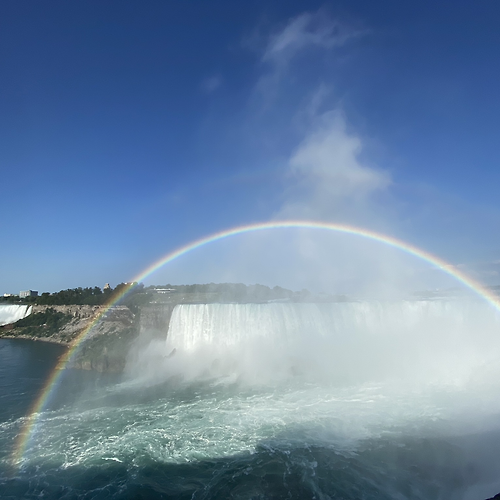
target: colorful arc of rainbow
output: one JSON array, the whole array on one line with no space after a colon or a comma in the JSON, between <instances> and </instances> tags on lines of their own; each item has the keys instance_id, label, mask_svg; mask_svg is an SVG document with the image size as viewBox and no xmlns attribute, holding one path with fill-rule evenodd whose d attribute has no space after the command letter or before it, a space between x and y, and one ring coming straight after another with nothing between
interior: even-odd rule
<instances>
[{"instance_id":1,"label":"colorful arc of rainbow","mask_svg":"<svg viewBox=\"0 0 500 500\"><path fill-rule=\"evenodd\" d=\"M237 235L269 229L296 228L329 230L368 238L389 245L430 263L450 275L491 304L500 313L500 302L492 292L481 284L441 259L412 245L392 237L369 230L346 225L304 220L295 220L293 221L280 221L250 224L222 231L197 240L167 254L134 278L133 282L138 282L143 280L158 269L185 254L209 243ZM42 411L48 400L50 395L56 388L63 370L92 329L108 310L122 299L135 285L131 284L104 306L81 334L75 338L67 351L60 359L55 369L49 377L27 416L23 427L17 439L13 455L13 463L18 465L21 461L25 450L36 423L38 414Z\"/></svg>"}]
</instances>

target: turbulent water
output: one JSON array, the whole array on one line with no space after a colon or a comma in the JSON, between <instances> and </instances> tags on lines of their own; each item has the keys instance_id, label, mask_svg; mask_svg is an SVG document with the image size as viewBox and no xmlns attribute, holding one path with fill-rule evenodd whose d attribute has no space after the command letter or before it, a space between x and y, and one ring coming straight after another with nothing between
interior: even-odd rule
<instances>
[{"instance_id":1,"label":"turbulent water","mask_svg":"<svg viewBox=\"0 0 500 500\"><path fill-rule=\"evenodd\" d=\"M0 326L10 324L22 319L31 313L32 306L24 305L0 305Z\"/></svg>"},{"instance_id":2,"label":"turbulent water","mask_svg":"<svg viewBox=\"0 0 500 500\"><path fill-rule=\"evenodd\" d=\"M13 439L24 423L21 408L7 397L4 403L16 407L0 423L1 498L244 498L443 499L481 500L500 492L500 371L497 360L500 353L500 318L489 306L478 301L375 302L322 304L221 304L176 306L163 340L139 342L128 361L126 373L119 379L68 370L48 406L38 417L36 428L19 463L12 465ZM1 360L27 357L26 344L0 344ZM1 373L4 390L15 392L15 376L8 370L19 362L9 362ZM26 408L35 391L26 391Z\"/></svg>"}]
</instances>

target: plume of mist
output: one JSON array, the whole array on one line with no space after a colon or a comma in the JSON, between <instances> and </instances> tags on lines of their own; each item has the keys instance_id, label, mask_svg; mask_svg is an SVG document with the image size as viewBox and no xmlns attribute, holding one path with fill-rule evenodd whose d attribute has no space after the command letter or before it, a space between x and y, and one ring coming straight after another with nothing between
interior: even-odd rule
<instances>
[{"instance_id":1,"label":"plume of mist","mask_svg":"<svg viewBox=\"0 0 500 500\"><path fill-rule=\"evenodd\" d=\"M298 219L315 220L352 225L374 229L391 234L391 225L394 215L387 203L391 196L387 196L394 182L388 171L374 166L362 159L364 143L361 137L348 129L346 117L340 109L331 109L315 116L309 111L309 125L302 140L289 157L283 199L280 209L275 214L276 219ZM315 266L308 265L307 272L321 277L321 284L312 287L352 293L357 286L357 293L367 295L396 295L401 287L407 291L409 286L403 284L414 271L409 259L379 244L342 235L336 237L310 232L302 232L296 242L296 251L307 263L315 262ZM318 107L317 103L311 102L310 109Z\"/></svg>"},{"instance_id":2,"label":"plume of mist","mask_svg":"<svg viewBox=\"0 0 500 500\"><path fill-rule=\"evenodd\" d=\"M409 386L434 384L482 387L489 386L492 376L498 373L495 360L499 353L498 320L487 304L466 300L439 301L349 302L330 304L219 304L178 306L174 312L166 337L149 343L135 352L128 365L128 375L147 385L154 385L171 379L184 382L211 381L249 385L271 385L300 382L344 386L390 382Z\"/></svg>"},{"instance_id":3,"label":"plume of mist","mask_svg":"<svg viewBox=\"0 0 500 500\"><path fill-rule=\"evenodd\" d=\"M374 207L370 205L373 195L388 189L392 181L388 172L364 164L360 159L363 145L360 137L347 132L345 118L340 110L331 110L319 116L310 131L289 158L289 183L283 205L275 216L285 218L305 218L335 220L339 221L360 218Z\"/></svg>"}]
</instances>

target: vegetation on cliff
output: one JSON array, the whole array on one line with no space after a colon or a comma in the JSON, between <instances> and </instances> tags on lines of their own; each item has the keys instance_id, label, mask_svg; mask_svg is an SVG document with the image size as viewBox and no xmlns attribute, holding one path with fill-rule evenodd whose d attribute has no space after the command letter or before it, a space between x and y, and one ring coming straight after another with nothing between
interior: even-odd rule
<instances>
[{"instance_id":1,"label":"vegetation on cliff","mask_svg":"<svg viewBox=\"0 0 500 500\"><path fill-rule=\"evenodd\" d=\"M99 287L79 287L71 289L62 290L54 293L45 292L36 297L26 297L22 298L16 295L4 297L0 297L0 302L25 304L46 305L50 306L61 305L102 305L112 300L120 294L129 285L125 283L120 283L114 288L108 288L102 289ZM143 284L138 284L131 290L132 294L141 291L143 287Z\"/></svg>"},{"instance_id":2,"label":"vegetation on cliff","mask_svg":"<svg viewBox=\"0 0 500 500\"><path fill-rule=\"evenodd\" d=\"M113 288L109 288L102 290L98 287L90 287L84 288L80 287L72 289L63 290L53 293L44 292L34 300L37 305L103 305L111 300L123 291L123 290L128 284L122 283ZM140 284L137 288L141 288Z\"/></svg>"},{"instance_id":3,"label":"vegetation on cliff","mask_svg":"<svg viewBox=\"0 0 500 500\"><path fill-rule=\"evenodd\" d=\"M111 297L112 293L111 289L104 290L104 293L98 286L91 288L82 288L80 287L72 289L62 290L53 294L46 292L42 293L34 302L38 305L100 305L106 302Z\"/></svg>"},{"instance_id":4,"label":"vegetation on cliff","mask_svg":"<svg viewBox=\"0 0 500 500\"><path fill-rule=\"evenodd\" d=\"M14 323L12 332L16 331L20 335L24 335L43 338L52 336L67 324L72 318L72 316L55 310L52 308L47 308L45 311L32 314Z\"/></svg>"}]
</instances>

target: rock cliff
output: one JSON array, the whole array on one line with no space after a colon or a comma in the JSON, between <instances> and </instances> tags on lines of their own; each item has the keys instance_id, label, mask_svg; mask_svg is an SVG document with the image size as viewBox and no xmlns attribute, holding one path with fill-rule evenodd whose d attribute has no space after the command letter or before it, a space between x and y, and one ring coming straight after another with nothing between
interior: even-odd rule
<instances>
[{"instance_id":1,"label":"rock cliff","mask_svg":"<svg viewBox=\"0 0 500 500\"><path fill-rule=\"evenodd\" d=\"M135 315L125 306L113 306L101 316L103 310L102 306L71 305L63 306L33 306L32 314L21 321L0 327L0 337L17 338L55 342L69 347L77 338L95 322L75 356L72 362L72 367L83 369L118 372L124 368L127 353L133 340L137 337L139 330Z\"/></svg>"}]
</instances>

